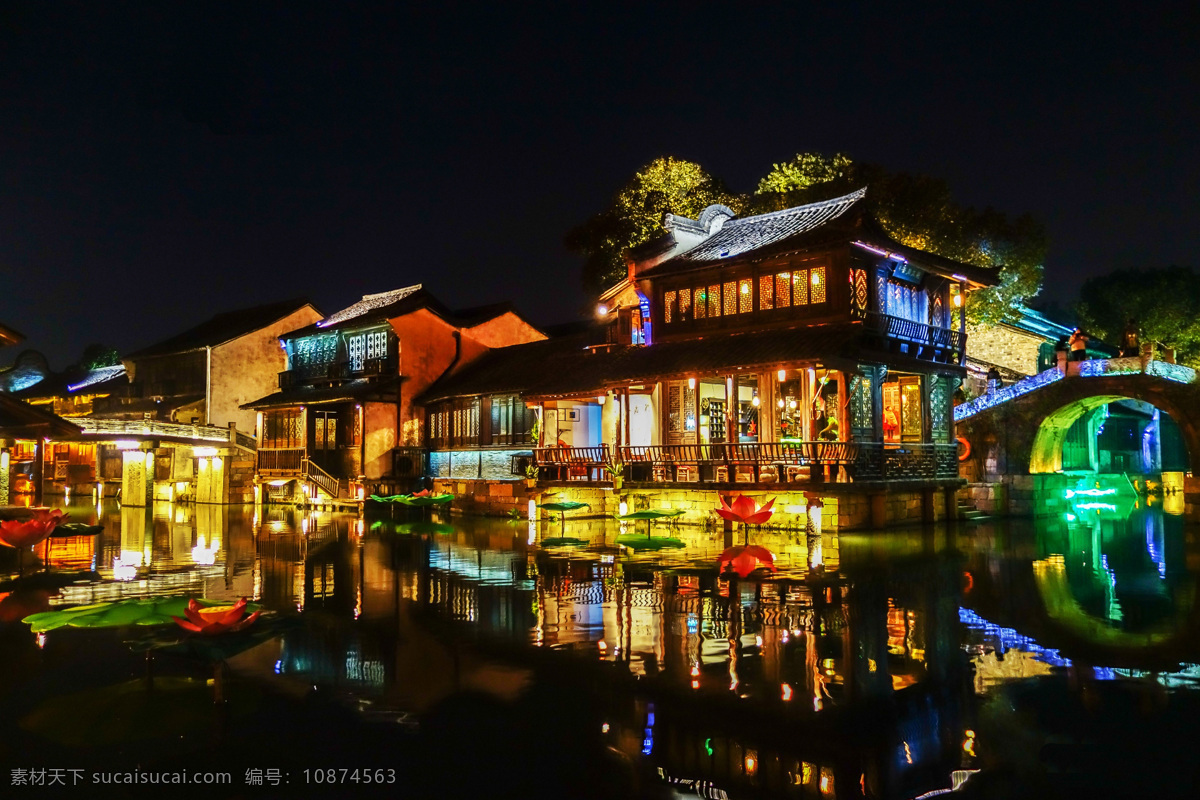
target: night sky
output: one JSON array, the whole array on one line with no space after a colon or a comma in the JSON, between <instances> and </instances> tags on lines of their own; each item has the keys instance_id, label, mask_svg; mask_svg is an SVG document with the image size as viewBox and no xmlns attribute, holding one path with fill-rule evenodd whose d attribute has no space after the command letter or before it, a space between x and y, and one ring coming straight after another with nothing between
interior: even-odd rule
<instances>
[{"instance_id":1,"label":"night sky","mask_svg":"<svg viewBox=\"0 0 1200 800\"><path fill-rule=\"evenodd\" d=\"M304 294L329 314L365 294L420 282L454 308L509 299L539 324L571 320L590 304L580 287L580 261L561 244L567 230L596 212L637 168L663 154L697 161L738 191L750 191L771 165L801 151L844 151L858 160L945 178L963 202L1038 217L1051 234L1044 295L1070 302L1083 279L1120 267L1196 265L1199 105L1189 6L1040 5L962 3L934 11L897 3L881 11L854 3L706 4L489 4L393 4L376 11L294 3L240 5L10 3L0 10L0 321L18 329L60 369L97 340L129 353L223 311ZM20 347L0 355L9 364Z\"/></svg>"}]
</instances>

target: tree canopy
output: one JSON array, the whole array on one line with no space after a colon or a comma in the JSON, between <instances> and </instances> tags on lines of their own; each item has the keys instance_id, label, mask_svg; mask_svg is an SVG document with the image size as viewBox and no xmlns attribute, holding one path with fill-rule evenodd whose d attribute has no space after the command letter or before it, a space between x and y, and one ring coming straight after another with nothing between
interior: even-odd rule
<instances>
[{"instance_id":1,"label":"tree canopy","mask_svg":"<svg viewBox=\"0 0 1200 800\"><path fill-rule=\"evenodd\" d=\"M1082 285L1077 310L1083 331L1113 344L1118 343L1129 318L1140 324L1142 341L1157 341L1175 349L1178 361L1200 367L1200 277L1190 268L1171 266L1162 268L1120 270L1086 280Z\"/></svg>"},{"instance_id":2,"label":"tree canopy","mask_svg":"<svg viewBox=\"0 0 1200 800\"><path fill-rule=\"evenodd\" d=\"M115 366L121 363L117 349L98 343L92 343L85 348L79 360L79 366L86 370L98 369L102 367Z\"/></svg>"},{"instance_id":3,"label":"tree canopy","mask_svg":"<svg viewBox=\"0 0 1200 800\"><path fill-rule=\"evenodd\" d=\"M567 234L566 243L568 248L585 256L583 275L585 287L597 292L626 276L625 250L654 238L663 232L662 224L666 213L696 218L709 204L725 204L737 213L743 205L743 199L727 190L725 186L696 163L671 157L657 158L637 172L615 195L607 208Z\"/></svg>"},{"instance_id":4,"label":"tree canopy","mask_svg":"<svg viewBox=\"0 0 1200 800\"><path fill-rule=\"evenodd\" d=\"M1040 291L1046 242L1045 230L1028 215L1012 219L990 208L980 210L957 203L945 181L933 177L890 172L879 166L855 162L846 154L799 153L787 161L773 165L751 195L736 195L698 164L669 157L657 159L635 174L617 193L606 209L567 234L567 247L585 256L584 284L595 292L625 277L624 250L660 235L665 212L696 218L707 205L721 203L740 213L763 213L827 199L867 186L866 207L889 235L904 244L977 266L999 267L1000 286L972 293L968 313L973 322L992 323L1016 317L1015 304L1027 302Z\"/></svg>"},{"instance_id":5,"label":"tree canopy","mask_svg":"<svg viewBox=\"0 0 1200 800\"><path fill-rule=\"evenodd\" d=\"M999 267L1000 286L972 293L967 312L973 322L992 323L1017 317L1016 304L1026 303L1040 291L1047 241L1044 229L1027 214L1013 219L991 208L980 210L957 203L946 181L928 176L889 172L877 165L855 163L843 153L832 156L802 152L787 162L776 164L760 182L752 206L756 212L781 209L834 197L867 185L866 208L892 238L903 244L980 267Z\"/></svg>"}]
</instances>

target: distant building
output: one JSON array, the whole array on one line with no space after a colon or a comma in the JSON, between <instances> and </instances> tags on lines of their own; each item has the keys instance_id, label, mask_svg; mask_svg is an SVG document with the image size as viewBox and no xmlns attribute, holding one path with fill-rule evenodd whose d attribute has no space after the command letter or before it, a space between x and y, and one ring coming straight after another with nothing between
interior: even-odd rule
<instances>
[{"instance_id":1,"label":"distant building","mask_svg":"<svg viewBox=\"0 0 1200 800\"><path fill-rule=\"evenodd\" d=\"M286 358L277 339L283 333L319 321L321 313L306 299L295 299L218 314L209 320L172 337L123 357L131 386L125 397L112 397L96 406L94 414L111 418L146 419L227 427L232 423L245 432L254 431L255 414L240 407L274 388L279 372L285 368Z\"/></svg>"},{"instance_id":2,"label":"distant building","mask_svg":"<svg viewBox=\"0 0 1200 800\"><path fill-rule=\"evenodd\" d=\"M419 285L364 296L359 302L309 325L280 333L287 368L279 374L277 390L242 405L261 417L256 479L271 486L269 492L278 499L301 499L323 493L327 499L354 498L364 492L391 491L424 476L425 417L422 408L413 401L437 379L460 368L491 349L545 339L545 335L506 304L456 311L450 310Z\"/></svg>"}]
</instances>

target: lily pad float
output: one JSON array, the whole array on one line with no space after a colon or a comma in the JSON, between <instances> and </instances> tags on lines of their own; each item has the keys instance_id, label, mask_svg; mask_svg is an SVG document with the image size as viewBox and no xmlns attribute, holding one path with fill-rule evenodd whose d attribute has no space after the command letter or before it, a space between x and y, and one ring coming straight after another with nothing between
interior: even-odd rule
<instances>
[{"instance_id":1,"label":"lily pad float","mask_svg":"<svg viewBox=\"0 0 1200 800\"><path fill-rule=\"evenodd\" d=\"M453 525L428 521L416 521L418 522L405 523L396 525L394 529L397 533L410 534L450 534L455 533L457 529Z\"/></svg>"},{"instance_id":2,"label":"lily pad float","mask_svg":"<svg viewBox=\"0 0 1200 800\"><path fill-rule=\"evenodd\" d=\"M623 515L616 515L616 519L623 521L668 519L677 517L682 515L686 512L682 509L668 510L663 510L650 509L635 512Z\"/></svg>"},{"instance_id":3,"label":"lily pad float","mask_svg":"<svg viewBox=\"0 0 1200 800\"><path fill-rule=\"evenodd\" d=\"M50 535L51 538L60 538L80 536L94 536L98 534L103 530L103 526L99 525L90 525L83 523L67 523L65 524L59 524Z\"/></svg>"},{"instance_id":4,"label":"lily pad float","mask_svg":"<svg viewBox=\"0 0 1200 800\"><path fill-rule=\"evenodd\" d=\"M563 512L575 510L586 507L590 509L590 504L569 501L555 502L542 504L538 504L538 507L551 511Z\"/></svg>"},{"instance_id":5,"label":"lily pad float","mask_svg":"<svg viewBox=\"0 0 1200 800\"><path fill-rule=\"evenodd\" d=\"M617 544L639 551L645 550L652 551L667 549L678 549L686 547L685 543L680 539L669 537L648 537L635 534L623 534L616 537Z\"/></svg>"},{"instance_id":6,"label":"lily pad float","mask_svg":"<svg viewBox=\"0 0 1200 800\"><path fill-rule=\"evenodd\" d=\"M552 537L541 540L542 547L561 547L584 546L588 544L588 540L571 537Z\"/></svg>"},{"instance_id":7,"label":"lily pad float","mask_svg":"<svg viewBox=\"0 0 1200 800\"><path fill-rule=\"evenodd\" d=\"M190 598L186 596L141 598L81 606L66 609L37 613L24 618L23 622L30 624L33 632L43 632L66 626L86 628L116 627L131 625L155 625L174 624L172 617L184 617ZM197 604L203 607L226 606L229 602L198 599ZM247 604L246 609L251 612L261 609L260 604Z\"/></svg>"},{"instance_id":8,"label":"lily pad float","mask_svg":"<svg viewBox=\"0 0 1200 800\"><path fill-rule=\"evenodd\" d=\"M423 507L450 503L454 498L454 494L443 494L437 495L417 493L410 495L379 496L372 494L369 499L379 503L397 503L413 507Z\"/></svg>"}]
</instances>

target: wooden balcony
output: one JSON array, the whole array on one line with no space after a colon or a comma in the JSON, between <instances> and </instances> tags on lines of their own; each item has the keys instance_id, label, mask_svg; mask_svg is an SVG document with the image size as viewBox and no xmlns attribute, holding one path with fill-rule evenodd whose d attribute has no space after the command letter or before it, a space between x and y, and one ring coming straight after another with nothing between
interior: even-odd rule
<instances>
[{"instance_id":1,"label":"wooden balcony","mask_svg":"<svg viewBox=\"0 0 1200 800\"><path fill-rule=\"evenodd\" d=\"M264 449L258 451L258 461L257 470L260 475L266 477L296 477L302 474L302 463L305 458L305 448L288 448L286 449Z\"/></svg>"},{"instance_id":2,"label":"wooden balcony","mask_svg":"<svg viewBox=\"0 0 1200 800\"><path fill-rule=\"evenodd\" d=\"M896 445L832 441L805 441L782 443L734 443L655 445L534 448L534 460L544 480L599 482L608 480L603 470L615 452L616 460L624 465L624 479L633 482L781 484L801 482L819 483L843 469L852 481L944 480L958 478L957 445L928 443Z\"/></svg>"},{"instance_id":3,"label":"wooden balcony","mask_svg":"<svg viewBox=\"0 0 1200 800\"><path fill-rule=\"evenodd\" d=\"M855 310L854 315L863 321L865 327L892 343L911 345L915 349L909 354L921 359L961 365L965 358L965 334L959 331L930 325L877 312Z\"/></svg>"}]
</instances>

